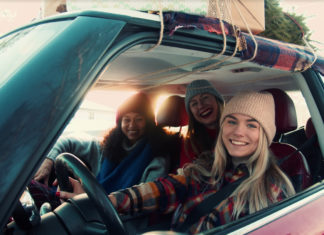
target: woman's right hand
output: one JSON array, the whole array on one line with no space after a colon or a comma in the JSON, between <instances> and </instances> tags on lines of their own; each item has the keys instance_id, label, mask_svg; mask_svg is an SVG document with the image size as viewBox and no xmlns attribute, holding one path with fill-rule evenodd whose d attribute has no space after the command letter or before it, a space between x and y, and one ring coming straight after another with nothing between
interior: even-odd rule
<instances>
[{"instance_id":1,"label":"woman's right hand","mask_svg":"<svg viewBox=\"0 0 324 235\"><path fill-rule=\"evenodd\" d=\"M44 183L46 185L48 185L49 178L54 164L53 160L46 158L43 162L39 169L37 171L34 177L34 180Z\"/></svg>"},{"instance_id":2,"label":"woman's right hand","mask_svg":"<svg viewBox=\"0 0 324 235\"><path fill-rule=\"evenodd\" d=\"M62 199L68 199L73 197L79 194L85 193L85 192L82 187L81 183L77 180L73 179L74 178L69 177L69 180L72 186L73 190L73 192L69 192L61 191L59 187L57 189L57 195ZM58 186L58 183L57 178L52 185Z\"/></svg>"}]
</instances>

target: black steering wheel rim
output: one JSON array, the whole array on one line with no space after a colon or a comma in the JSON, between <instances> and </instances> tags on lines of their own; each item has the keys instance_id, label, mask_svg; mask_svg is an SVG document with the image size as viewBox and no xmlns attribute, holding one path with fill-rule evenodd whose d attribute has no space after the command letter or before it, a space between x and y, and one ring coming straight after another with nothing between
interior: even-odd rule
<instances>
[{"instance_id":1,"label":"black steering wheel rim","mask_svg":"<svg viewBox=\"0 0 324 235\"><path fill-rule=\"evenodd\" d=\"M76 178L80 181L83 188L92 202L94 203L97 210L102 220L111 233L112 234L128 234L117 212L113 206L106 193L102 186L98 182L92 173L90 172L82 161L74 155L70 153L62 153L56 158L55 163L55 167L57 174L58 178L59 184L63 182L65 183L69 181L68 178L68 170L70 169Z\"/></svg>"}]
</instances>

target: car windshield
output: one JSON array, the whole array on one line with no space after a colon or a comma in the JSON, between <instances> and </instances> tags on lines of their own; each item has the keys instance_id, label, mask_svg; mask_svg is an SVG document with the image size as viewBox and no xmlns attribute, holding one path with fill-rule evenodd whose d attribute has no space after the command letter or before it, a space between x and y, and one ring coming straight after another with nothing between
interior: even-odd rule
<instances>
[{"instance_id":1,"label":"car windshield","mask_svg":"<svg viewBox=\"0 0 324 235\"><path fill-rule=\"evenodd\" d=\"M60 22L53 22L49 24L43 25L38 25L26 28L1 39L0 40L0 65L1 63L0 71L1 75L0 82L0 88L15 70L23 64L28 62L28 59L32 57L36 53L40 52L43 47L48 43L69 24L69 21L62 21Z\"/></svg>"}]
</instances>

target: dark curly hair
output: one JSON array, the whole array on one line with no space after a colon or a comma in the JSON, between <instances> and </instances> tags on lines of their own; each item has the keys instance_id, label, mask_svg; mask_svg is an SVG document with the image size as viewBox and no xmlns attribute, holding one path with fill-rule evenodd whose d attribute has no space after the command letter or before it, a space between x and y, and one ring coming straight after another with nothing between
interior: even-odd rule
<instances>
[{"instance_id":1,"label":"dark curly hair","mask_svg":"<svg viewBox=\"0 0 324 235\"><path fill-rule=\"evenodd\" d=\"M179 155L175 152L178 148L174 146L179 145L179 140L178 136L170 134L160 127L155 125L155 123L147 120L145 128L144 136L148 141L151 146L153 156L157 156L157 154L160 156L174 156L170 161L175 160L175 156ZM101 143L101 147L103 152L103 156L108 158L112 162L118 164L125 158L127 154L122 146L123 142L128 140L121 130L121 121L119 121L117 126L106 133Z\"/></svg>"},{"instance_id":2,"label":"dark curly hair","mask_svg":"<svg viewBox=\"0 0 324 235\"><path fill-rule=\"evenodd\" d=\"M129 112L136 112L140 113L144 116L146 123L145 127L144 136L148 141L151 146L153 156L162 156L179 155L175 151L176 147L173 145L178 143L177 137L170 134L165 131L160 127L156 125L155 120L154 112L149 99L144 93L137 93L129 98L118 108L116 116L116 127L110 130L104 137L101 143L101 147L103 152L103 156L109 159L110 161L118 164L125 158L127 154L122 145L124 141L128 141L127 137L123 133L121 127L122 116Z\"/></svg>"}]
</instances>

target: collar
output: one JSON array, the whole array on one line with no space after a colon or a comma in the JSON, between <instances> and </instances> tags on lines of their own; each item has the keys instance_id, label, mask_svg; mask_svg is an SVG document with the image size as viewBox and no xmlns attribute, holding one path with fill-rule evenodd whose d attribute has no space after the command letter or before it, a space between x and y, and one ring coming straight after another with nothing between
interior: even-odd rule
<instances>
[{"instance_id":1,"label":"collar","mask_svg":"<svg viewBox=\"0 0 324 235\"><path fill-rule=\"evenodd\" d=\"M251 156L246 156L248 157L230 157L231 161L233 165L234 169L236 168L241 164L246 164L246 163L250 157Z\"/></svg>"},{"instance_id":2,"label":"collar","mask_svg":"<svg viewBox=\"0 0 324 235\"><path fill-rule=\"evenodd\" d=\"M128 152L131 151L136 148L139 144L143 142L145 138L141 138L132 145L129 145L128 141L126 140L128 139L124 139L122 143L122 148L126 151Z\"/></svg>"}]
</instances>

